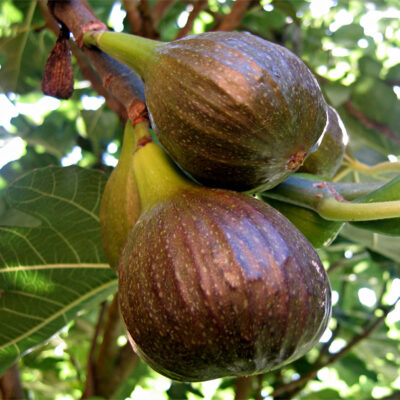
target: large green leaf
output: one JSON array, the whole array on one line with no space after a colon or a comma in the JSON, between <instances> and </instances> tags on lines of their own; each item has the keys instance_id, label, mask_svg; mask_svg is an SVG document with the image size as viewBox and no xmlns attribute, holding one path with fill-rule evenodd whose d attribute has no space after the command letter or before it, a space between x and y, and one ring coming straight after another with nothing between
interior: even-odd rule
<instances>
[{"instance_id":1,"label":"large green leaf","mask_svg":"<svg viewBox=\"0 0 400 400\"><path fill-rule=\"evenodd\" d=\"M102 250L98 215L99 205L106 178L102 173L73 166L68 168L56 167L47 167L33 171L13 183L8 190L8 201L12 207L37 219L37 226L21 226L17 227L0 226L0 374L18 358L28 350L49 338L63 327L83 309L104 299L116 290L116 276L105 261Z\"/></svg>"},{"instance_id":2,"label":"large green leaf","mask_svg":"<svg viewBox=\"0 0 400 400\"><path fill-rule=\"evenodd\" d=\"M348 132L351 138L351 143L353 146L353 141L356 139L365 146L366 146L387 156L389 154L397 154L400 150L400 145L396 142L393 141L376 130L372 128L366 128L360 121L349 114L345 111L341 110L340 114Z\"/></svg>"},{"instance_id":3,"label":"large green leaf","mask_svg":"<svg viewBox=\"0 0 400 400\"><path fill-rule=\"evenodd\" d=\"M364 30L360 25L356 24L349 24L347 25L343 25L332 34L332 38L335 43L342 45L349 48L356 47L358 40L364 37Z\"/></svg>"}]
</instances>

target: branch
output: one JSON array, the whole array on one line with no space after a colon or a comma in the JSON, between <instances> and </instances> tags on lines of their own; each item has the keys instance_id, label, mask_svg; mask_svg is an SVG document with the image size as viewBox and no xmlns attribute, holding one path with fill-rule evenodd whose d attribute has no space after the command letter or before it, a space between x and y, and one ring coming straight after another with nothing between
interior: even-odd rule
<instances>
[{"instance_id":1,"label":"branch","mask_svg":"<svg viewBox=\"0 0 400 400\"><path fill-rule=\"evenodd\" d=\"M385 136L389 139L398 144L400 144L400 136L388 126L380 123L373 120L367 116L361 111L354 107L354 106L348 99L344 104L346 109L349 114L356 118L368 129L373 129Z\"/></svg>"},{"instance_id":2,"label":"branch","mask_svg":"<svg viewBox=\"0 0 400 400\"><path fill-rule=\"evenodd\" d=\"M0 378L0 398L5 400L10 399L21 399L25 398L25 396L21 382L19 371L17 364L15 364L7 370Z\"/></svg>"},{"instance_id":3,"label":"branch","mask_svg":"<svg viewBox=\"0 0 400 400\"><path fill-rule=\"evenodd\" d=\"M83 50L93 64L100 76L104 87L110 91L124 106L130 119L134 120L143 115L145 111L143 86L138 76L130 69L97 49L84 47ZM106 30L104 24L94 16L94 15L84 4L77 0L61 1L53 2L53 11L55 16L66 25L73 34L79 44L81 38L87 29L95 29Z\"/></svg>"},{"instance_id":4,"label":"branch","mask_svg":"<svg viewBox=\"0 0 400 400\"><path fill-rule=\"evenodd\" d=\"M152 39L158 39L158 34L154 27L153 21L150 9L150 7L147 0L140 0L139 5L138 7L140 12L143 23L142 24L142 35L145 37Z\"/></svg>"},{"instance_id":5,"label":"branch","mask_svg":"<svg viewBox=\"0 0 400 400\"><path fill-rule=\"evenodd\" d=\"M92 397L95 393L95 365L94 360L95 352L97 348L98 339L101 330L106 309L106 304L104 301L101 305L100 311L98 319L92 339L91 346L88 358L86 380L86 384L84 392L83 391L82 399L86 399Z\"/></svg>"},{"instance_id":6,"label":"branch","mask_svg":"<svg viewBox=\"0 0 400 400\"><path fill-rule=\"evenodd\" d=\"M114 372L112 378L114 382L114 386L117 388L126 381L132 372L135 368L139 361L139 357L135 354L129 342L127 344L123 346L120 350L117 360Z\"/></svg>"},{"instance_id":7,"label":"branch","mask_svg":"<svg viewBox=\"0 0 400 400\"><path fill-rule=\"evenodd\" d=\"M129 343L121 348L117 345L117 340L123 331L123 325L119 309L118 294L116 293L108 310L107 319L104 327L103 340L100 346L98 357L95 364L95 395L105 398L114 398L117 390L126 380L132 372L138 362L138 358L132 349Z\"/></svg>"},{"instance_id":8,"label":"branch","mask_svg":"<svg viewBox=\"0 0 400 400\"><path fill-rule=\"evenodd\" d=\"M163 17L168 11L169 9L177 0L164 0L160 1L157 1L153 7L152 10L152 17L154 26L157 26L160 21Z\"/></svg>"},{"instance_id":9,"label":"branch","mask_svg":"<svg viewBox=\"0 0 400 400\"><path fill-rule=\"evenodd\" d=\"M113 300L108 309L107 318L104 328L103 339L99 350L99 354L95 364L95 394L107 398L113 393L114 388L110 386L111 377L113 373L115 362L119 349L117 344L117 340L122 330L122 322L120 316L119 309L118 294L115 294Z\"/></svg>"},{"instance_id":10,"label":"branch","mask_svg":"<svg viewBox=\"0 0 400 400\"><path fill-rule=\"evenodd\" d=\"M390 86L400 86L400 80L388 80L386 81L385 82Z\"/></svg>"},{"instance_id":11,"label":"branch","mask_svg":"<svg viewBox=\"0 0 400 400\"><path fill-rule=\"evenodd\" d=\"M242 1L237 1L232 5L231 12L225 17L223 19L214 30L221 31L232 31L238 27L242 19L244 14L247 10L251 4L251 0L240 0Z\"/></svg>"},{"instance_id":12,"label":"branch","mask_svg":"<svg viewBox=\"0 0 400 400\"><path fill-rule=\"evenodd\" d=\"M263 386L263 382L264 374L260 374L256 376L257 380L257 385L255 393L255 400L263 400L262 391Z\"/></svg>"},{"instance_id":13,"label":"branch","mask_svg":"<svg viewBox=\"0 0 400 400\"><path fill-rule=\"evenodd\" d=\"M122 0L122 4L127 14L126 16L130 26L130 31L131 33L136 35L140 35L142 31L142 23L143 25L142 19L140 13L138 9L138 0Z\"/></svg>"},{"instance_id":14,"label":"branch","mask_svg":"<svg viewBox=\"0 0 400 400\"><path fill-rule=\"evenodd\" d=\"M236 378L235 389L235 395L234 399L237 400L248 400L250 397L252 390L253 381L253 377L251 376L246 376L244 377L240 377Z\"/></svg>"},{"instance_id":15,"label":"branch","mask_svg":"<svg viewBox=\"0 0 400 400\"><path fill-rule=\"evenodd\" d=\"M283 393L290 392L297 388L301 385L305 385L309 380L314 379L317 374L319 370L333 363L345 355L354 347L360 342L369 336L384 320L387 316L389 312L393 310L400 298L394 303L390 306L383 308L383 316L376 318L374 322L369 325L363 332L356 336L342 349L338 352L333 354L324 362L318 365L310 371L302 376L297 380L281 386L276 389L268 396L275 397Z\"/></svg>"},{"instance_id":16,"label":"branch","mask_svg":"<svg viewBox=\"0 0 400 400\"><path fill-rule=\"evenodd\" d=\"M196 1L192 10L189 15L188 19L185 25L179 32L176 38L181 38L187 35L191 30L193 26L195 20L199 14L205 7L207 4L207 0L199 0L197 1Z\"/></svg>"}]
</instances>

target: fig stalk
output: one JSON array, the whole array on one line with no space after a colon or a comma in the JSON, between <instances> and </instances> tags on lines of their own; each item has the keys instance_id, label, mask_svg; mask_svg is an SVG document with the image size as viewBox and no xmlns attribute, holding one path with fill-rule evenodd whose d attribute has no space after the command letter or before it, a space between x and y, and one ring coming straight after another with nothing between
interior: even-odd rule
<instances>
[{"instance_id":1,"label":"fig stalk","mask_svg":"<svg viewBox=\"0 0 400 400\"><path fill-rule=\"evenodd\" d=\"M134 35L123 33L118 33L118 41L115 32L101 31L89 31L84 36L84 41L86 45L99 47L101 50L125 64L134 70L143 78L145 77L150 65L155 63L155 55L154 48L162 46L161 42L155 40L149 39ZM135 49L134 54L132 51L133 47Z\"/></svg>"},{"instance_id":2,"label":"fig stalk","mask_svg":"<svg viewBox=\"0 0 400 400\"><path fill-rule=\"evenodd\" d=\"M150 209L162 199L166 199L170 197L178 191L183 189L197 186L182 175L169 157L157 144L153 142L148 131L148 124L142 124L138 129L137 141L138 145L135 153L133 165L139 193L144 213Z\"/></svg>"}]
</instances>

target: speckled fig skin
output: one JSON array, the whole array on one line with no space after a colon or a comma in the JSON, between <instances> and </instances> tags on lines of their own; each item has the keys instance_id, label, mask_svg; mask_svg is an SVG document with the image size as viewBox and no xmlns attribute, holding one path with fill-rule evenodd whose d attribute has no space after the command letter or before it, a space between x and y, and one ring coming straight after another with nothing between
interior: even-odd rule
<instances>
[{"instance_id":1,"label":"speckled fig skin","mask_svg":"<svg viewBox=\"0 0 400 400\"><path fill-rule=\"evenodd\" d=\"M248 33L238 32L209 32L190 36L170 42L161 42L123 33L109 32L89 32L84 36L85 44L96 46L134 69L144 81L146 101L154 130L163 146L174 160L197 180L208 186L245 191L259 192L271 188L284 180L299 167L323 133L326 123L326 104L316 79L304 63L294 53L283 47Z\"/></svg>"},{"instance_id":2,"label":"speckled fig skin","mask_svg":"<svg viewBox=\"0 0 400 400\"><path fill-rule=\"evenodd\" d=\"M123 317L134 349L155 370L172 379L180 381L203 381L220 377L250 375L268 371L293 361L309 351L318 341L326 327L331 312L331 296L329 280L316 252L302 234L283 216L271 207L250 196L226 190L192 187L177 191L174 195L159 202L142 215L128 237L119 265L119 298Z\"/></svg>"},{"instance_id":3,"label":"speckled fig skin","mask_svg":"<svg viewBox=\"0 0 400 400\"><path fill-rule=\"evenodd\" d=\"M283 47L250 34L229 32L209 32L171 42L165 46L156 48L159 57L154 69L150 69L145 76L146 99L154 129L160 141L175 161L199 181L205 185L242 191L255 189L261 191L272 187L285 179L300 166L306 156L322 134L326 121L326 105L317 82L304 63L294 54Z\"/></svg>"},{"instance_id":4,"label":"speckled fig skin","mask_svg":"<svg viewBox=\"0 0 400 400\"><path fill-rule=\"evenodd\" d=\"M341 166L345 152L348 139L348 135L345 127L338 113L332 106L328 106L328 123L322 140L317 150L312 153L308 156L299 170L299 172L304 172L328 178L332 178Z\"/></svg>"}]
</instances>

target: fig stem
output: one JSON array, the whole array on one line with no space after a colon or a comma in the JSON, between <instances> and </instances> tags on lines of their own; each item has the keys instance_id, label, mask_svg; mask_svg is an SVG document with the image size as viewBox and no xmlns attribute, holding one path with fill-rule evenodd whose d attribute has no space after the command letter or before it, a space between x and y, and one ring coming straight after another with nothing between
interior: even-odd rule
<instances>
[{"instance_id":1,"label":"fig stem","mask_svg":"<svg viewBox=\"0 0 400 400\"><path fill-rule=\"evenodd\" d=\"M370 166L359 161L351 158L345 155L345 160L344 165L348 167L365 175L377 175L385 173L396 172L400 172L400 162L393 162L389 161L380 163L373 166Z\"/></svg>"},{"instance_id":2,"label":"fig stem","mask_svg":"<svg viewBox=\"0 0 400 400\"><path fill-rule=\"evenodd\" d=\"M380 219L395 218L400 217L400 201L390 201L366 203L354 203L337 201L335 198L327 198L322 200L316 210L319 214L322 217L329 220L344 221L364 221Z\"/></svg>"},{"instance_id":3,"label":"fig stem","mask_svg":"<svg viewBox=\"0 0 400 400\"><path fill-rule=\"evenodd\" d=\"M134 126L135 139L138 144L133 159L135 176L142 207L142 215L148 211L159 202L172 196L176 191L191 187L198 186L194 182L190 181L177 167L161 147L151 140L148 121L139 123Z\"/></svg>"},{"instance_id":4,"label":"fig stem","mask_svg":"<svg viewBox=\"0 0 400 400\"><path fill-rule=\"evenodd\" d=\"M116 32L102 31L87 31L83 37L83 42L88 46L94 46L136 71L142 79L145 79L146 75L151 72L149 70L154 63L156 57L154 52L154 48L164 45L162 42L130 34Z\"/></svg>"},{"instance_id":5,"label":"fig stem","mask_svg":"<svg viewBox=\"0 0 400 400\"><path fill-rule=\"evenodd\" d=\"M400 201L399 196L395 194L400 192L400 177L395 178L384 185L378 184L341 184L324 181L313 180L303 177L292 176L284 182L272 189L263 193L264 196L308 208L316 212L324 219L336 221L363 221L392 218L400 217Z\"/></svg>"}]
</instances>

